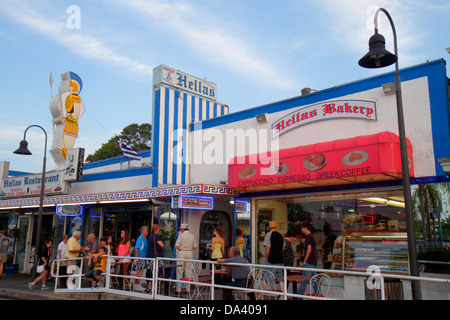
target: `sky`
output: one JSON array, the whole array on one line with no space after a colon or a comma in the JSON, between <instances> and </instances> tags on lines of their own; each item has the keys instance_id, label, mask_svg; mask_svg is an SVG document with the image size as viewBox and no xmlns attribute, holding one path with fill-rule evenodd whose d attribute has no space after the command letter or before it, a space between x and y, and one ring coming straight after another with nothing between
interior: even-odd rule
<instances>
[{"instance_id":1,"label":"sky","mask_svg":"<svg viewBox=\"0 0 450 320\"><path fill-rule=\"evenodd\" d=\"M374 32L374 18L376 10L381 7L389 12L394 22L398 39L399 67L403 68L442 58L448 61L450 2L439 0L284 0L277 1L193 0L83 0L0 0L0 157L0 161L10 161L10 170L41 173L44 148L44 132L38 128L31 128L26 134L32 156L17 155L12 152L17 149L27 127L34 124L42 126L48 134L48 151L53 139L52 117L49 108L51 95L50 72L53 77L53 94L57 93L62 74L70 70L79 75L84 83L80 96L84 103L85 113L79 120L79 135L74 147L86 148L86 155L93 153L130 123L152 123L152 70L162 64L200 78L206 78L217 85L217 101L229 106L230 113L298 96L304 87L321 90L395 70L393 66L375 70L361 68L357 62L368 50L368 40ZM386 37L386 49L394 53L392 31L387 17L381 12L378 19L379 32ZM47 171L54 169L55 163L47 151Z\"/></svg>"}]
</instances>

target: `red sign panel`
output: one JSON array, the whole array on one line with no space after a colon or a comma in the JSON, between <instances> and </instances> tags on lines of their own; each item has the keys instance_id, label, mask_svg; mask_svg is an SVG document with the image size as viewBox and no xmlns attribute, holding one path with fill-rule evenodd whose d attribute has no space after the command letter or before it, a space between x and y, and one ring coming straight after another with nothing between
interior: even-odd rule
<instances>
[{"instance_id":1,"label":"red sign panel","mask_svg":"<svg viewBox=\"0 0 450 320\"><path fill-rule=\"evenodd\" d=\"M267 186L294 185L298 187L303 187L319 185L358 182L376 180L397 179L401 177L401 165L399 139L395 134L388 132L383 132L378 134L358 137L281 150L272 156L265 154L236 157L229 163L229 188L257 189L261 186ZM408 140L408 154L411 176L413 175L412 148Z\"/></svg>"}]
</instances>

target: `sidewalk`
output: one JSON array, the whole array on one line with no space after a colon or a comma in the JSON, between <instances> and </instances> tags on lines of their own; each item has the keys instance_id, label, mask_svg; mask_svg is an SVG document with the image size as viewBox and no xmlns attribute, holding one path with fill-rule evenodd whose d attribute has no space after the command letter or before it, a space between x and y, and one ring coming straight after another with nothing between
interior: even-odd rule
<instances>
[{"instance_id":1,"label":"sidewalk","mask_svg":"<svg viewBox=\"0 0 450 320\"><path fill-rule=\"evenodd\" d=\"M41 286L41 282L37 284L31 292L28 288L28 283L34 279L29 275L23 274L19 274L12 275L3 273L2 277L0 280L0 298L6 298L16 300L74 300L74 299L63 297L59 295L54 293L54 288L55 282L53 281L47 282L47 285L51 288L48 290L40 290Z\"/></svg>"},{"instance_id":2,"label":"sidewalk","mask_svg":"<svg viewBox=\"0 0 450 320\"><path fill-rule=\"evenodd\" d=\"M28 283L35 279L29 275L20 273L13 275L3 273L2 277L0 280L0 300L4 299L19 300L143 300L138 298L126 297L118 295L102 293L73 293L69 294L55 293L54 291L55 281L47 281L46 285L51 289L47 290L41 290L41 282L34 286L32 292L28 288Z\"/></svg>"}]
</instances>

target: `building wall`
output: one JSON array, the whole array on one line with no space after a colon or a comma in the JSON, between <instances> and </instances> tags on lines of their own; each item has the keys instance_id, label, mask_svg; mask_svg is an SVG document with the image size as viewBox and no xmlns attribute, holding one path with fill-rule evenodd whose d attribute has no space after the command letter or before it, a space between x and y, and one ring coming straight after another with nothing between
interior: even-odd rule
<instances>
[{"instance_id":1,"label":"building wall","mask_svg":"<svg viewBox=\"0 0 450 320\"><path fill-rule=\"evenodd\" d=\"M398 134L396 94L384 95L382 84L394 82L394 75L391 73L379 76L343 85L303 96L282 101L236 113L217 119L205 121L192 127L191 138L195 143L192 149L194 154L202 156L201 160L193 161L190 170L191 183L220 183L228 180L227 171L229 161L235 156L259 153L274 150L307 145L387 131ZM438 61L406 69L401 71L403 104L405 120L406 135L413 145L415 177L429 177L443 174L442 168L437 161L438 157L448 156L450 152L448 90L446 85L445 60ZM338 119L318 121L301 126L280 135L278 139L271 139L271 127L273 123L284 116L302 108L315 104L347 99L352 100L367 100L376 102L377 115L376 121L355 119ZM268 113L268 123L259 124L256 120L256 115ZM222 146L224 151L218 156ZM216 147L218 141L220 146Z\"/></svg>"}]
</instances>

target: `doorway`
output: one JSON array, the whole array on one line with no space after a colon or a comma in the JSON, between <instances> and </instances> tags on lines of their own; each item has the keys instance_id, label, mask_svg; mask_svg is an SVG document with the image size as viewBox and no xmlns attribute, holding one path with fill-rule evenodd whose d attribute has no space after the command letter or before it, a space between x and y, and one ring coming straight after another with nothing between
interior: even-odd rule
<instances>
[{"instance_id":1,"label":"doorway","mask_svg":"<svg viewBox=\"0 0 450 320\"><path fill-rule=\"evenodd\" d=\"M202 259L206 254L206 246L211 243L213 236L213 232L216 227L221 227L225 229L224 242L225 240L225 253L227 253L228 249L231 245L232 234L231 233L231 220L228 214L224 212L211 210L205 213L202 217L200 224L199 247L199 258Z\"/></svg>"},{"instance_id":2,"label":"doorway","mask_svg":"<svg viewBox=\"0 0 450 320\"><path fill-rule=\"evenodd\" d=\"M19 265L18 272L23 273L29 273L30 269L30 258L32 254L31 250L32 240L32 236L33 228L30 227L31 221L32 216L26 215L24 216L19 216L18 221L18 227L20 230L20 235L17 241L16 247L15 262Z\"/></svg>"}]
</instances>

